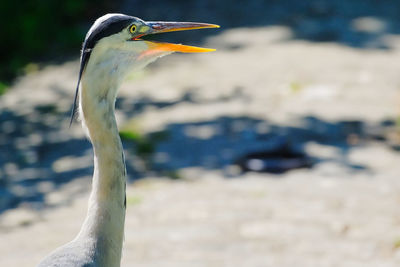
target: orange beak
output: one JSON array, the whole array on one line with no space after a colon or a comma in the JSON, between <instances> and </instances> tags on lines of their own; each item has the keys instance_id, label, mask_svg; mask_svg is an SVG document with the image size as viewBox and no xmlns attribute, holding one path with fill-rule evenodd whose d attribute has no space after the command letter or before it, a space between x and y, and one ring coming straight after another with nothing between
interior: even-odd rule
<instances>
[{"instance_id":1,"label":"orange beak","mask_svg":"<svg viewBox=\"0 0 400 267\"><path fill-rule=\"evenodd\" d=\"M219 28L219 25L205 23L183 22L146 22L146 25L149 26L149 30L145 33L135 38L138 38L144 35L178 31L193 30L197 29L214 28ZM160 52L168 51L175 52L188 53L192 53L211 52L216 50L209 48L204 48L179 44L168 43L164 42L146 41L150 49L143 53L147 55Z\"/></svg>"}]
</instances>

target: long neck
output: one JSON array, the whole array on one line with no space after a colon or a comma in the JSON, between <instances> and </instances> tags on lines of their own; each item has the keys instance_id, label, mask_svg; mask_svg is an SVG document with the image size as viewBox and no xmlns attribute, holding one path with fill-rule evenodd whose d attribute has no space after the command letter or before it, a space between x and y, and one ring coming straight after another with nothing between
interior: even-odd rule
<instances>
[{"instance_id":1,"label":"long neck","mask_svg":"<svg viewBox=\"0 0 400 267\"><path fill-rule=\"evenodd\" d=\"M116 123L114 112L116 87L108 83L90 82L83 80L80 97L80 102L83 122L88 131L88 135L92 143L94 151L94 171L92 189L87 216L80 232L77 238L81 238L90 239L93 243L95 254L100 266L108 266L110 267L119 266L121 255L124 232L125 210L126 201L125 197L126 181L126 173L123 150ZM112 88L104 88L104 85L114 87ZM96 89L93 84L98 86Z\"/></svg>"}]
</instances>

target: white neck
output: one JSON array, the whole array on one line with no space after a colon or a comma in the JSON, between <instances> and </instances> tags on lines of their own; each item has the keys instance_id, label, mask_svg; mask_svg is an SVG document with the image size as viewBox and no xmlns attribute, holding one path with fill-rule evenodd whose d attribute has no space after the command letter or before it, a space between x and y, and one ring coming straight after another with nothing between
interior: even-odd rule
<instances>
[{"instance_id":1,"label":"white neck","mask_svg":"<svg viewBox=\"0 0 400 267\"><path fill-rule=\"evenodd\" d=\"M126 201L125 197L126 179L126 174L122 144L119 135L114 114L114 109L116 93L118 84L117 83L88 80L83 79L80 96L80 104L83 123L86 128L94 150L94 171L92 189L87 216L79 234L77 238L89 239L92 244L99 266L116 267L120 263L124 232L125 210Z\"/></svg>"},{"instance_id":2,"label":"white neck","mask_svg":"<svg viewBox=\"0 0 400 267\"><path fill-rule=\"evenodd\" d=\"M110 37L104 38L98 42L92 52L81 81L80 100L80 112L83 124L93 145L94 153L94 170L92 190L89 202L88 214L77 238L88 243L98 267L119 267L124 233L126 173L122 146L114 115L114 111L117 89L129 72L142 68L159 57L173 52L163 51L139 59L138 55L148 48L144 41L127 42L122 33Z\"/></svg>"}]
</instances>

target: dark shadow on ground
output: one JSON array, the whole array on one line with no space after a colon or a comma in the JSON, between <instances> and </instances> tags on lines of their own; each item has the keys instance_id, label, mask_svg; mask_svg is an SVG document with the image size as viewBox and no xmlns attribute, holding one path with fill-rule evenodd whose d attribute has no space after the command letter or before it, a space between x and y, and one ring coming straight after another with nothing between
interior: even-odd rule
<instances>
[{"instance_id":1,"label":"dark shadow on ground","mask_svg":"<svg viewBox=\"0 0 400 267\"><path fill-rule=\"evenodd\" d=\"M299 127L282 126L252 117L220 117L209 121L205 121L189 123L170 124L166 128L168 139L159 143L152 159L152 169L164 171L192 167L201 167L207 169L224 169L234 164L243 165L243 159L251 155L255 158L266 158L285 161L279 154L287 154L288 149L292 155L297 154L300 159L303 154L306 158L305 147L310 142L337 148L337 155L333 158L310 158L310 165L306 163L304 167L324 161L336 161L346 167L355 171L368 169L368 166L361 166L351 162L347 157L350 150L356 146L360 145L360 140L364 138L364 123L360 121L349 121L329 122L313 117L300 118L301 123ZM291 169L282 167L281 171L265 170L265 172L282 173ZM357 138L355 144L350 143Z\"/></svg>"},{"instance_id":2,"label":"dark shadow on ground","mask_svg":"<svg viewBox=\"0 0 400 267\"><path fill-rule=\"evenodd\" d=\"M31 202L39 205L45 201L45 194L76 178L91 174L91 168L82 167L70 165L68 171L56 166L60 165L57 161L64 158L80 158L91 155L91 144L85 139L77 139L73 138L67 128L62 123L68 114L58 113L55 106L40 106L33 112L26 116L21 116L10 110L3 110L0 114L0 129L2 130L0 134L0 211L6 208L10 208L24 202Z\"/></svg>"},{"instance_id":3,"label":"dark shadow on ground","mask_svg":"<svg viewBox=\"0 0 400 267\"><path fill-rule=\"evenodd\" d=\"M179 178L176 174L182 168L195 167L223 171L226 177L230 177L229 167L236 164L240 166L242 160L250 155L268 154L268 160L273 159L275 153L288 148L294 153L299 153L311 161L308 167L327 161L334 161L350 171L369 171L368 166L358 165L346 157L353 148L364 145L371 140L386 142L385 136L377 134L394 125L393 121L385 121L375 127L374 133L369 132L365 122L356 120L329 122L312 116L299 118L299 126L295 127L275 124L255 117L221 117L206 121L168 124L161 132L145 134L140 144L142 149L137 151L138 141L124 140L128 173L131 181L151 175L169 176ZM3 110L0 116L0 186L0 212L23 203L40 208L47 206L45 195L76 179L91 176L93 169L91 144L84 138L74 138L66 126L68 119L68 114L58 112L54 106L41 106L27 116L21 116L10 110ZM185 102L190 102L194 105L202 103L206 100L198 100L189 93L183 95L179 100L171 102L155 102L145 97L140 98L131 106L132 99L119 99L116 105L122 107L123 112L132 116L137 115L149 108L164 109ZM314 143L335 148L337 152L335 156L330 158L318 158L306 154L305 148L308 143ZM223 102L232 98L243 97L238 90L230 96L209 101ZM90 185L89 178L86 184Z\"/></svg>"},{"instance_id":4,"label":"dark shadow on ground","mask_svg":"<svg viewBox=\"0 0 400 267\"><path fill-rule=\"evenodd\" d=\"M202 21L220 24L223 30L239 27L252 27L282 25L287 27L293 32L293 39L299 39L316 42L335 42L353 47L362 48L389 49L390 45L384 37L388 34L400 34L400 2L395 0L319 0L303 1L281 0L259 1L255 0L245 1L229 1L195 0L183 1L179 0L165 1L125 0L121 8L122 12L150 20L195 21ZM171 41L198 43L206 36L221 33L217 30L210 30L171 34L166 38Z\"/></svg>"}]
</instances>

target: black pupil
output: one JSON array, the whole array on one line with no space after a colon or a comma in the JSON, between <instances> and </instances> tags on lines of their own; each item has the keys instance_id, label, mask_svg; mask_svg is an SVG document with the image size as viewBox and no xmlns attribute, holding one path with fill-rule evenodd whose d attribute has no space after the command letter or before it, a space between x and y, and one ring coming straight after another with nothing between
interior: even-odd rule
<instances>
[{"instance_id":1,"label":"black pupil","mask_svg":"<svg viewBox=\"0 0 400 267\"><path fill-rule=\"evenodd\" d=\"M136 30L136 26L131 26L131 32L134 32Z\"/></svg>"}]
</instances>

